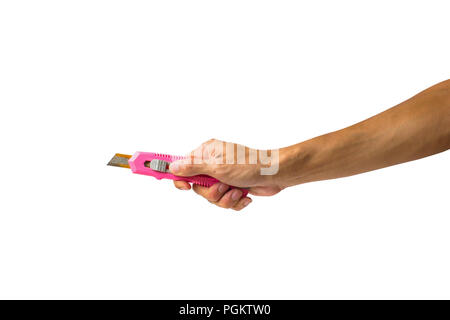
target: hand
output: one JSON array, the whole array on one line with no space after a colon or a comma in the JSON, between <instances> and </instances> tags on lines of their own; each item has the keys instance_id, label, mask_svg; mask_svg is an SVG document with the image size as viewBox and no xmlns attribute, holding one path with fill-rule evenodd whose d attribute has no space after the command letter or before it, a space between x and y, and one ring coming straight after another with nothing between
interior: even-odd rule
<instances>
[{"instance_id":1,"label":"hand","mask_svg":"<svg viewBox=\"0 0 450 320\"><path fill-rule=\"evenodd\" d=\"M221 181L210 187L204 187L197 185L193 185L193 189L196 193L205 198L210 202L222 208L231 208L238 211L244 208L251 203L252 199L248 197L242 197L242 191L238 189L230 189L230 185L249 189L249 194L260 196L270 196L275 194L283 189L275 183L274 175L267 174L261 175L261 168L267 167L268 163L262 160L276 154L273 151L269 153L265 151L260 151L236 144L232 143L226 143L222 141L211 139L190 153L186 159L173 162L170 166L171 173L180 176L190 176L204 174L211 176ZM179 189L184 190L191 190L191 185L184 181L174 181L175 186ZM270 158L271 164L279 160ZM249 161L253 157L254 161Z\"/></svg>"}]
</instances>

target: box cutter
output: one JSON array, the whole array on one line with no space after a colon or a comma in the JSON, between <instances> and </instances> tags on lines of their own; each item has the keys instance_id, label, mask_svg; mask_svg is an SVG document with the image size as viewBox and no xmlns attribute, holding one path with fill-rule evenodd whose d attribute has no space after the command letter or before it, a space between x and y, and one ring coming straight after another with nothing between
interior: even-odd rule
<instances>
[{"instance_id":1,"label":"box cutter","mask_svg":"<svg viewBox=\"0 0 450 320\"><path fill-rule=\"evenodd\" d=\"M133 173L152 176L158 179L169 179L179 181L184 181L202 186L209 187L221 181L207 175L199 175L188 177L177 176L170 173L169 168L170 163L174 161L184 159L185 157L146 152L136 152L133 156L119 153L115 154L113 158L109 161L107 165L125 168L130 168ZM233 188L241 189L244 198L248 194L248 190L243 188L239 188L231 186Z\"/></svg>"}]
</instances>

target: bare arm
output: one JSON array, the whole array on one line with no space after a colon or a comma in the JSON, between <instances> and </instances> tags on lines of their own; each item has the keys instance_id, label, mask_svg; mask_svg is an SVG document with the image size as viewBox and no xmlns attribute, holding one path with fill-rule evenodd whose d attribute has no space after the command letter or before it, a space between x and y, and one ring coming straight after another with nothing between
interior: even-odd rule
<instances>
[{"instance_id":1,"label":"bare arm","mask_svg":"<svg viewBox=\"0 0 450 320\"><path fill-rule=\"evenodd\" d=\"M276 160L277 174L269 175L261 175L261 168L267 166L261 155L267 152L215 140L208 141L194 151L190 160L199 154L194 163L187 161L172 164L171 170L174 174L186 176L201 174L211 175L223 182L209 188L194 186L194 191L218 206L240 210L251 202L250 198L242 196L239 190L229 190L228 185L248 187L252 195L273 195L285 188L303 183L349 176L421 158L450 149L450 79L427 89L402 103L377 115L347 128L320 136L295 145L277 150L272 150L268 154L278 156L271 158L272 166ZM227 153L244 147L246 164L227 163ZM174 182L177 188L186 190L192 188L187 182ZM250 160L252 154L258 154L257 164L252 164Z\"/></svg>"},{"instance_id":2,"label":"bare arm","mask_svg":"<svg viewBox=\"0 0 450 320\"><path fill-rule=\"evenodd\" d=\"M323 135L287 148L281 149L280 172L277 178L281 185L285 187L307 182L336 178L353 175L421 158L441 152L450 148L450 79L432 87L396 106L364 121L344 129Z\"/></svg>"}]
</instances>

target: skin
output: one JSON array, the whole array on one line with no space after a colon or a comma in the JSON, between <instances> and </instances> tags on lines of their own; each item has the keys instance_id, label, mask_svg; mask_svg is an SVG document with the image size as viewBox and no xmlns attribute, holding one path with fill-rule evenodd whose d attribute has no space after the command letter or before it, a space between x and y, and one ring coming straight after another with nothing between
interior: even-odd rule
<instances>
[{"instance_id":1,"label":"skin","mask_svg":"<svg viewBox=\"0 0 450 320\"><path fill-rule=\"evenodd\" d=\"M248 163L249 155L257 150L212 139L204 143L192 152L188 158L171 164L170 171L174 174L182 176L205 174L215 177L222 182L207 188L181 181L174 181L176 188L183 190L193 190L198 194L219 207L240 210L247 206L253 200L248 197L242 197L242 192L238 189L230 189L229 185L249 188L249 194L260 196L271 196L288 187L304 183L350 176L422 158L448 150L450 146L450 80L446 80L423 91L398 105L368 119L346 128L317 137L291 146L279 149L278 165L279 169L275 175L261 175L260 169L268 166L258 157L257 164L227 164L226 146L233 148L245 148L245 158Z\"/></svg>"}]
</instances>

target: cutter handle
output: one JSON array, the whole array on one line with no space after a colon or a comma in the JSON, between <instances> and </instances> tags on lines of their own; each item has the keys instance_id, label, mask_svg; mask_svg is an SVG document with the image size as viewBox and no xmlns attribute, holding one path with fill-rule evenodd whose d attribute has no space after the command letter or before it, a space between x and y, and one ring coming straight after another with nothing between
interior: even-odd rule
<instances>
[{"instance_id":1,"label":"cutter handle","mask_svg":"<svg viewBox=\"0 0 450 320\"><path fill-rule=\"evenodd\" d=\"M210 176L206 175L199 175L188 177L177 176L172 174L169 172L162 172L154 170L147 166L146 167L146 163L150 162L155 159L163 160L169 163L178 160L186 158L182 156L176 156L161 154L146 152L136 152L128 161L128 162L133 173L145 175L152 176L158 179L169 179L177 181L184 181L204 186L209 187L220 181ZM243 193L244 198L248 193L248 189L231 186L233 188L240 189Z\"/></svg>"}]
</instances>

